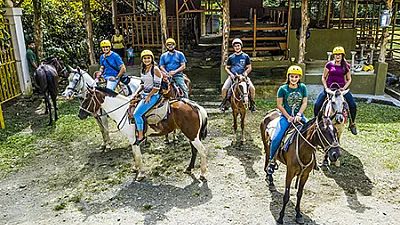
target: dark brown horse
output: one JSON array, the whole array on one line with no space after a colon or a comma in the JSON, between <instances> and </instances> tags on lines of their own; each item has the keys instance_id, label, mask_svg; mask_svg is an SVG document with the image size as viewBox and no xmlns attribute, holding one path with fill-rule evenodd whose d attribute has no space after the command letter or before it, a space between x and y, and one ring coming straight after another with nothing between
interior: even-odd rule
<instances>
[{"instance_id":1,"label":"dark brown horse","mask_svg":"<svg viewBox=\"0 0 400 225\"><path fill-rule=\"evenodd\" d=\"M232 109L234 122L233 125L234 142L236 142L237 119L238 115L240 115L241 121L241 131L242 129L241 142L243 143L246 141L245 136L245 128L244 130L245 122L246 110L248 107L248 91L247 82L246 78L242 75L237 75L234 80L234 84L231 87L231 89L232 93L230 97L230 101Z\"/></svg>"},{"instance_id":2,"label":"dark brown horse","mask_svg":"<svg viewBox=\"0 0 400 225\"><path fill-rule=\"evenodd\" d=\"M62 62L55 57L50 57L40 64L36 71L34 77L34 81L39 91L44 95L45 105L45 114L49 114L49 118L50 120L48 125L52 125L53 121L51 109L51 105L49 97L51 98L53 104L54 112L54 118L55 122L58 118L57 111L56 99L58 91L58 75L62 75L67 76L67 71Z\"/></svg>"},{"instance_id":3,"label":"dark brown horse","mask_svg":"<svg viewBox=\"0 0 400 225\"><path fill-rule=\"evenodd\" d=\"M148 127L146 131L147 136L163 136L179 128L185 136L189 139L191 145L192 157L189 165L186 171L189 172L194 168L194 166L197 153L198 151L201 159L201 178L204 178L206 170L206 150L201 141L206 137L207 131L207 113L204 108L197 104L188 100L179 101L175 100L170 102L165 102L165 106L169 106L166 111L168 114L167 119L163 119L165 115L154 114L153 118L159 117L158 122L151 122L147 118ZM78 117L84 120L89 115L97 116L97 112L102 108L106 114L116 121L119 126L120 131L126 135L132 145L135 159L135 165L139 173L136 180L140 180L144 178L141 153L139 146L133 145L136 139L135 130L135 125L127 123L126 116L130 99L125 97L105 88L96 87L96 89L88 88L87 98L82 102Z\"/></svg>"},{"instance_id":4,"label":"dark brown horse","mask_svg":"<svg viewBox=\"0 0 400 225\"><path fill-rule=\"evenodd\" d=\"M329 157L331 161L335 162L340 155L339 146L335 130L330 119L320 114L319 116L309 121L301 128L296 128L294 136L286 152L279 149L276 154L276 158L284 164L286 164L287 170L286 170L285 193L283 199L283 205L277 222L282 225L285 209L290 197L289 193L291 184L294 177L297 176L296 183L296 189L298 186L297 197L297 202L295 207L296 213L296 223L304 223L303 217L300 211L300 203L303 193L303 189L311 171L314 167L316 162L315 153L319 145L322 147L324 152L328 152ZM267 174L267 179L271 190L275 190L272 174L271 175L267 173L267 169L269 161L271 138L280 116L279 111L275 109L268 112L260 126L261 135L264 146L265 154L266 152L264 170Z\"/></svg>"}]
</instances>

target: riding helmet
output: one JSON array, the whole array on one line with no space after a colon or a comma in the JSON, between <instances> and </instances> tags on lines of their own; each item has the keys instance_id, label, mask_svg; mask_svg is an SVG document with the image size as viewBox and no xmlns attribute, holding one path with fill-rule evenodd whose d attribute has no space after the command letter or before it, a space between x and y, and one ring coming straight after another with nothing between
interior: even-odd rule
<instances>
[{"instance_id":1,"label":"riding helmet","mask_svg":"<svg viewBox=\"0 0 400 225\"><path fill-rule=\"evenodd\" d=\"M176 45L176 43L174 39L170 38L167 39L165 44L168 45L170 43L174 43L172 44Z\"/></svg>"},{"instance_id":2,"label":"riding helmet","mask_svg":"<svg viewBox=\"0 0 400 225\"><path fill-rule=\"evenodd\" d=\"M345 51L343 47L339 46L338 46L334 48L332 52L334 55L337 54L341 54L345 55Z\"/></svg>"},{"instance_id":3,"label":"riding helmet","mask_svg":"<svg viewBox=\"0 0 400 225\"><path fill-rule=\"evenodd\" d=\"M100 42L100 46L101 48L104 47L111 47L111 42L108 40L104 40Z\"/></svg>"},{"instance_id":4,"label":"riding helmet","mask_svg":"<svg viewBox=\"0 0 400 225\"><path fill-rule=\"evenodd\" d=\"M290 73L291 74L296 74L300 76L300 78L302 77L303 73L302 69L301 67L296 65L293 65L289 67L287 71L286 77L288 77Z\"/></svg>"},{"instance_id":5,"label":"riding helmet","mask_svg":"<svg viewBox=\"0 0 400 225\"><path fill-rule=\"evenodd\" d=\"M242 46L243 46L243 42L240 40L242 39L236 38L232 41L232 46L233 46L237 43L241 45Z\"/></svg>"},{"instance_id":6,"label":"riding helmet","mask_svg":"<svg viewBox=\"0 0 400 225\"><path fill-rule=\"evenodd\" d=\"M152 52L153 51L147 50L143 50L141 53L141 58L140 56L141 60L144 56L151 56L154 61L154 56Z\"/></svg>"}]
</instances>

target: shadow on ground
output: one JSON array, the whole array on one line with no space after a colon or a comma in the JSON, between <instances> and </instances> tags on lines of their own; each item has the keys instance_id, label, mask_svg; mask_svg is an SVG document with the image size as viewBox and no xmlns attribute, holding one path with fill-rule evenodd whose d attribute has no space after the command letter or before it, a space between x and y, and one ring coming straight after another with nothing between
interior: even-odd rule
<instances>
[{"instance_id":1,"label":"shadow on ground","mask_svg":"<svg viewBox=\"0 0 400 225\"><path fill-rule=\"evenodd\" d=\"M371 196L373 186L372 182L369 177L365 174L364 170L363 165L360 159L346 151L345 149L341 148L341 167L331 166L327 169L322 170L326 176L334 179L337 184L343 189L346 196L349 207L353 210L359 213L363 213L368 207L359 202L358 197L358 193L359 193L365 196Z\"/></svg>"},{"instance_id":2,"label":"shadow on ground","mask_svg":"<svg viewBox=\"0 0 400 225\"><path fill-rule=\"evenodd\" d=\"M156 185L146 179L142 183L133 182L124 187L115 195L107 201L96 203L83 203L84 207L83 211L87 216L87 217L101 213L105 211L113 211L120 208L130 207L139 212L143 212L144 216L144 225L150 225L157 224L157 222L166 219L165 214L174 208L186 209L204 204L212 199L212 193L208 186L207 182L203 183L192 176L192 182L183 188L178 187L167 184Z\"/></svg>"}]
</instances>

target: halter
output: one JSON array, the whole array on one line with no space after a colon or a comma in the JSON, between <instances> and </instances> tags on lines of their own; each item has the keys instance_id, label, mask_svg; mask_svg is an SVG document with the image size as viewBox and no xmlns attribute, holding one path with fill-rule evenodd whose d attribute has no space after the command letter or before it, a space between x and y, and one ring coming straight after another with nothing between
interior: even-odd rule
<instances>
[{"instance_id":1,"label":"halter","mask_svg":"<svg viewBox=\"0 0 400 225\"><path fill-rule=\"evenodd\" d=\"M246 85L248 84L244 81L240 82L236 81L234 81L234 85L233 85L230 87L232 92L232 95L237 102L243 101L244 102L243 98L246 97L248 97L248 92L244 93L243 92L238 86L238 89L239 95L237 98L234 88L236 85L240 85L242 86L243 84L241 83L245 83L244 85ZM234 100L234 106L235 104L236 108L240 108L235 102ZM243 96L242 97L242 98L239 97Z\"/></svg>"},{"instance_id":2,"label":"halter","mask_svg":"<svg viewBox=\"0 0 400 225\"><path fill-rule=\"evenodd\" d=\"M94 106L92 107L96 108L97 105L101 105L100 101L95 94L94 94L87 106L88 107L84 108L81 106L80 105L80 109L93 116L99 123L103 128L109 132L114 133L105 128L100 119L100 116L104 116L104 115L108 116L109 114L114 112L126 105L130 103L129 101L123 104L108 112L106 112L103 108L104 114L99 114L101 107L100 107L94 112L89 111L88 109L91 105L93 101ZM126 111L123 117L119 123L117 125L118 130L114 132L120 131L126 123L127 113ZM120 129L120 125L124 120L125 118L125 121L122 127ZM98 91L98 90L94 90L95 93L100 91Z\"/></svg>"},{"instance_id":3,"label":"halter","mask_svg":"<svg viewBox=\"0 0 400 225\"><path fill-rule=\"evenodd\" d=\"M79 77L77 81L76 81L74 86L71 88L72 87L67 87L67 90L72 90L70 91L74 92L74 96L75 94L79 94L83 92L81 91L79 91L75 88L82 82L80 81L84 81L84 78L82 74L78 72L74 72L74 75L77 74L79 75Z\"/></svg>"}]
</instances>

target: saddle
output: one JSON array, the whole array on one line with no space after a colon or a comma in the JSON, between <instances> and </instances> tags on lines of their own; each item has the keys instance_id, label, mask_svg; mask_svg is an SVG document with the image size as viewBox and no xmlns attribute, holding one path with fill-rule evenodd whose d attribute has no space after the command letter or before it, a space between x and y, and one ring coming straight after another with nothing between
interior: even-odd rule
<instances>
[{"instance_id":1,"label":"saddle","mask_svg":"<svg viewBox=\"0 0 400 225\"><path fill-rule=\"evenodd\" d=\"M175 102L176 100L169 101L168 99L164 98L161 97L156 103L153 107L152 107L144 114L146 118L145 121L146 124L151 124L149 125L157 124L166 119L167 119L168 115L170 112L170 107L171 103ZM134 118L133 114L135 110L136 106L136 104L131 104L128 108L127 112L129 119L130 124L134 124Z\"/></svg>"},{"instance_id":2,"label":"saddle","mask_svg":"<svg viewBox=\"0 0 400 225\"><path fill-rule=\"evenodd\" d=\"M287 152L289 147L297 133L297 130L299 130L302 128L302 125L296 125L296 127L297 129L291 125L285 132L278 149L278 154L277 152L278 155L280 151ZM276 127L279 121L279 117L270 122L267 127L265 131L266 134L268 134L269 140L271 142L276 129Z\"/></svg>"},{"instance_id":3,"label":"saddle","mask_svg":"<svg viewBox=\"0 0 400 225\"><path fill-rule=\"evenodd\" d=\"M126 85L121 82L119 82L116 87L114 91L118 93L119 94L126 96L129 96L129 91L127 87L127 85ZM106 84L107 84L106 80L102 77L101 76L98 80L97 84L98 86L106 88Z\"/></svg>"}]
</instances>

